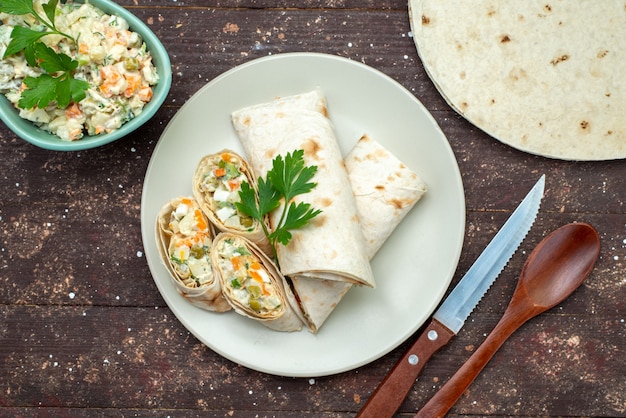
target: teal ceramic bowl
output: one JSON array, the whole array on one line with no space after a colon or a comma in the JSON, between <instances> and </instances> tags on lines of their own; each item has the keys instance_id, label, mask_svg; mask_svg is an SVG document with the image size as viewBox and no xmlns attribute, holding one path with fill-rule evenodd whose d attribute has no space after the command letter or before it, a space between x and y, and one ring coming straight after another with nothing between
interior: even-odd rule
<instances>
[{"instance_id":1,"label":"teal ceramic bowl","mask_svg":"<svg viewBox=\"0 0 626 418\"><path fill-rule=\"evenodd\" d=\"M58 151L75 151L93 148L107 144L125 136L134 131L154 116L165 100L171 87L172 75L168 53L158 38L141 20L124 8L108 0L88 0L91 4L108 14L120 16L127 20L131 30L140 34L153 58L153 62L159 75L159 83L154 87L152 100L148 102L139 116L127 122L117 130L110 133L91 136L85 136L81 139L76 141L65 141L39 128L27 120L20 118L17 111L4 95L0 95L0 119L19 137L41 148Z\"/></svg>"}]
</instances>

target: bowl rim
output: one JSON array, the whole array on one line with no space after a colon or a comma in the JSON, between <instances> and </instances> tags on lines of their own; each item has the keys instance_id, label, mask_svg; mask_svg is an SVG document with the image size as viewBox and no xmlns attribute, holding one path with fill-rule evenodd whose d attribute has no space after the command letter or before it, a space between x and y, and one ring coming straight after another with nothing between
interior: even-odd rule
<instances>
[{"instance_id":1,"label":"bowl rim","mask_svg":"<svg viewBox=\"0 0 626 418\"><path fill-rule=\"evenodd\" d=\"M108 14L115 14L125 19L128 23L131 30L140 34L147 48L151 55L159 76L152 99L144 107L140 115L125 123L121 127L110 133L90 136L87 135L77 141L66 141L38 127L34 123L20 117L18 111L3 94L0 94L0 118L9 129L22 139L34 145L44 149L59 151L76 151L94 148L113 142L133 132L154 116L164 102L170 91L172 80L171 64L168 52L156 34L140 19L127 9L109 0L73 0L77 3L89 3Z\"/></svg>"}]
</instances>

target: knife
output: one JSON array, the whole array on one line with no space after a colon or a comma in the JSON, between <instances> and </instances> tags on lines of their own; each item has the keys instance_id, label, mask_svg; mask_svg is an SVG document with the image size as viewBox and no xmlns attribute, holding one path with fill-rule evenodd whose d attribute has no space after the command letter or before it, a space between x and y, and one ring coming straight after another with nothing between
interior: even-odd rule
<instances>
[{"instance_id":1,"label":"knife","mask_svg":"<svg viewBox=\"0 0 626 418\"><path fill-rule=\"evenodd\" d=\"M361 418L379 418L392 417L400 407L429 358L437 351L445 345L459 332L467 318L506 265L521 243L533 224L539 209L545 186L545 174L541 177L442 304L432 317L431 321L413 344L399 360L375 390L356 417Z\"/></svg>"}]
</instances>

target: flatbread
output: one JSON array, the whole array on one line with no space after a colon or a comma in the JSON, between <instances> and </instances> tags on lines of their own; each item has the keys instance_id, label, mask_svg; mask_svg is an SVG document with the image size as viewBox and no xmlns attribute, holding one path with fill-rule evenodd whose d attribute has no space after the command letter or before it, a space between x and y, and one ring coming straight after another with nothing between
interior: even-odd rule
<instances>
[{"instance_id":1,"label":"flatbread","mask_svg":"<svg viewBox=\"0 0 626 418\"><path fill-rule=\"evenodd\" d=\"M427 185L417 173L407 166L381 144L365 133L344 159L348 175L355 199L365 242L366 254L369 259L373 258L387 239L415 205L427 191ZM295 289L308 322L309 330L316 333L353 285L349 283L327 280L301 280L295 279Z\"/></svg>"},{"instance_id":2,"label":"flatbread","mask_svg":"<svg viewBox=\"0 0 626 418\"><path fill-rule=\"evenodd\" d=\"M314 280L325 279L375 287L374 277L366 254L363 234L360 225L355 201L332 124L328 118L325 98L317 91L285 97L265 103L244 108L233 112L232 121L248 160L257 178L264 178L271 168L274 158L280 155L284 156L297 150L304 150L305 166L317 166L318 170L312 180L318 185L309 192L295 197L294 202L306 202L323 211L304 228L291 231L293 237L288 246L278 245L276 249L279 266L283 274L295 280L302 278ZM281 210L270 212L270 225L273 229L281 215Z\"/></svg>"},{"instance_id":3,"label":"flatbread","mask_svg":"<svg viewBox=\"0 0 626 418\"><path fill-rule=\"evenodd\" d=\"M588 1L561 2L511 1L409 0L409 11L414 39L420 57L428 74L442 95L454 110L485 132L504 143L523 151L552 158L571 160L602 160L626 158L626 119L623 115L626 104L626 14L623 2Z\"/></svg>"},{"instance_id":4,"label":"flatbread","mask_svg":"<svg viewBox=\"0 0 626 418\"><path fill-rule=\"evenodd\" d=\"M355 198L363 232L366 242L366 248L367 256L371 259L408 213L427 191L427 185L421 177L381 144L365 133L344 159Z\"/></svg>"}]
</instances>

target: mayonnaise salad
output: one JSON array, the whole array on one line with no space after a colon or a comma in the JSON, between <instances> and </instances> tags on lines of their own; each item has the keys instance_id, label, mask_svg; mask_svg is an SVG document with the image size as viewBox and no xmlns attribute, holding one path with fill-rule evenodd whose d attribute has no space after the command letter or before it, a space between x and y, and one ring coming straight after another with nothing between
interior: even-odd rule
<instances>
[{"instance_id":1,"label":"mayonnaise salad","mask_svg":"<svg viewBox=\"0 0 626 418\"><path fill-rule=\"evenodd\" d=\"M30 121L64 140L73 141L82 138L85 134L94 135L112 132L141 113L145 105L151 100L153 93L152 87L158 83L159 78L151 57L140 35L130 30L126 20L118 16L108 15L88 3L82 4L69 2L64 4L59 3L55 21L56 28L76 39L76 44L67 38L56 34L47 35L39 40L58 52L68 55L79 64L73 78L88 82L90 86L86 92L86 97L78 103L71 103L66 109L59 109L53 101L47 108L18 109L20 117ZM35 77L41 74L42 69L29 67L23 52L3 59L0 63L0 90L16 108L23 88L23 79L28 76ZM29 27L34 30L45 30L44 26L30 15L18 16L0 13L3 24L0 28L0 57L3 56L9 42L12 29L17 25ZM48 0L34 0L35 8L45 17L40 4Z\"/></svg>"}]
</instances>

